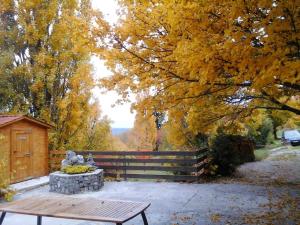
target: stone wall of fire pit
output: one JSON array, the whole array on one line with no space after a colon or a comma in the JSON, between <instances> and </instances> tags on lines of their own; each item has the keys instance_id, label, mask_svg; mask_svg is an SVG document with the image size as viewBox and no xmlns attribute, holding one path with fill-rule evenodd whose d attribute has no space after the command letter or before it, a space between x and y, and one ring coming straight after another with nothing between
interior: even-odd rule
<instances>
[{"instance_id":1,"label":"stone wall of fire pit","mask_svg":"<svg viewBox=\"0 0 300 225\"><path fill-rule=\"evenodd\" d=\"M94 171L89 173L79 174L72 174L72 175L61 173L63 172L58 171L50 174L49 184L50 186L50 191L65 194L74 194L86 191L98 191L104 184L104 176L103 171L102 169L98 169Z\"/></svg>"}]
</instances>

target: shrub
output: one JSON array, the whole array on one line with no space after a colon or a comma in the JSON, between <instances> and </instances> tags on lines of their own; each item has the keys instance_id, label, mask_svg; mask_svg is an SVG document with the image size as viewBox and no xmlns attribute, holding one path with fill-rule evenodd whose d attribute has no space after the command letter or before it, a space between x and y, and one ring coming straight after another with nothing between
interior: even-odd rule
<instances>
[{"instance_id":1,"label":"shrub","mask_svg":"<svg viewBox=\"0 0 300 225\"><path fill-rule=\"evenodd\" d=\"M77 165L75 166L67 166L63 168L62 169L61 171L67 174L75 174L86 173L91 172L95 170L95 168L89 166L83 165Z\"/></svg>"},{"instance_id":2,"label":"shrub","mask_svg":"<svg viewBox=\"0 0 300 225\"><path fill-rule=\"evenodd\" d=\"M272 120L270 118L266 117L263 121L261 125L255 130L252 128L249 129L248 136L249 137L255 141L256 146L263 146L267 144L270 144L274 142L274 129Z\"/></svg>"},{"instance_id":3,"label":"shrub","mask_svg":"<svg viewBox=\"0 0 300 225\"><path fill-rule=\"evenodd\" d=\"M14 194L15 196L15 191L10 188L9 187L9 183L6 177L6 174L2 173L5 163L1 158L0 163L0 200L4 199L6 201L12 201L13 199Z\"/></svg>"},{"instance_id":4,"label":"shrub","mask_svg":"<svg viewBox=\"0 0 300 225\"><path fill-rule=\"evenodd\" d=\"M212 175L230 175L234 172L236 167L242 163L247 162L254 161L255 159L252 142L246 138L241 136L235 135L230 135L220 134L214 139L211 147L212 151L211 150L212 159L210 169Z\"/></svg>"},{"instance_id":5,"label":"shrub","mask_svg":"<svg viewBox=\"0 0 300 225\"><path fill-rule=\"evenodd\" d=\"M12 201L15 194L16 194L14 190L11 189L6 186L5 185L2 189L0 186L0 200L3 199L6 201Z\"/></svg>"}]
</instances>

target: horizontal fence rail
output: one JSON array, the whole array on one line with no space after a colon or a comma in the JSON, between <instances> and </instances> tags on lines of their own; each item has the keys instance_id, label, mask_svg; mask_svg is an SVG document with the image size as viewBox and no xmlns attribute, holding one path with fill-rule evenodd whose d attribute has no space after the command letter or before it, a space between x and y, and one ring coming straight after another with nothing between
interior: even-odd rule
<instances>
[{"instance_id":1,"label":"horizontal fence rail","mask_svg":"<svg viewBox=\"0 0 300 225\"><path fill-rule=\"evenodd\" d=\"M91 153L98 167L104 169L106 177L111 177L119 179L121 178L125 180L130 179L149 179L160 180L183 181L197 181L201 175L208 161L208 148L204 148L196 151L74 151L78 154L82 155L86 158ZM65 151L60 151L56 150L50 152L50 166L52 170L59 170L61 161L65 156Z\"/></svg>"}]
</instances>

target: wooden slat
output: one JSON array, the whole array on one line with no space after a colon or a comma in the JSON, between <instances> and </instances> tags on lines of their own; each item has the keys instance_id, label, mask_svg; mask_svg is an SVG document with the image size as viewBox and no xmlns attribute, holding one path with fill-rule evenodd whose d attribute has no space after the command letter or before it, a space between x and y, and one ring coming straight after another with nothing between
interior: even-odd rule
<instances>
[{"instance_id":1,"label":"wooden slat","mask_svg":"<svg viewBox=\"0 0 300 225\"><path fill-rule=\"evenodd\" d=\"M190 167L179 167L173 166L175 167L167 166L131 166L113 165L105 165L97 164L98 167L102 169L122 170L132 170L151 171L168 171L187 172L197 172L198 170L198 168L189 166Z\"/></svg>"},{"instance_id":2,"label":"wooden slat","mask_svg":"<svg viewBox=\"0 0 300 225\"><path fill-rule=\"evenodd\" d=\"M203 160L208 156L206 155L205 155L198 158L174 158L175 159L153 158L144 159L138 158L116 158L108 157L104 158L98 157L94 157L94 161L97 162L125 162L125 161L129 163L186 163L193 164L199 162ZM49 160L52 162L55 163L59 163L65 158L60 157L53 157Z\"/></svg>"},{"instance_id":3,"label":"wooden slat","mask_svg":"<svg viewBox=\"0 0 300 225\"><path fill-rule=\"evenodd\" d=\"M48 152L51 154L64 155L66 154L66 151L60 150L52 150Z\"/></svg>"},{"instance_id":4,"label":"wooden slat","mask_svg":"<svg viewBox=\"0 0 300 225\"><path fill-rule=\"evenodd\" d=\"M61 164L61 160L62 162L63 158L52 158L51 157L50 162L53 163Z\"/></svg>"},{"instance_id":5,"label":"wooden slat","mask_svg":"<svg viewBox=\"0 0 300 225\"><path fill-rule=\"evenodd\" d=\"M77 154L86 155L90 153L93 155L105 155L124 156L138 156L136 155L143 156L196 156L201 153L204 152L206 152L208 150L205 148L197 151L76 151Z\"/></svg>"},{"instance_id":6,"label":"wooden slat","mask_svg":"<svg viewBox=\"0 0 300 225\"><path fill-rule=\"evenodd\" d=\"M112 158L94 158L94 161L97 162L112 162L131 163L169 163L190 164L194 164L198 163L198 160L196 159L163 159L159 158L155 159L154 158L150 159L138 159Z\"/></svg>"},{"instance_id":7,"label":"wooden slat","mask_svg":"<svg viewBox=\"0 0 300 225\"><path fill-rule=\"evenodd\" d=\"M197 169L197 171L195 172L199 172L204 168L206 168L204 167L208 164L205 163L203 163L196 167Z\"/></svg>"},{"instance_id":8,"label":"wooden slat","mask_svg":"<svg viewBox=\"0 0 300 225\"><path fill-rule=\"evenodd\" d=\"M206 159L207 159L208 155L204 155L198 158L197 159L197 163L199 163Z\"/></svg>"},{"instance_id":9,"label":"wooden slat","mask_svg":"<svg viewBox=\"0 0 300 225\"><path fill-rule=\"evenodd\" d=\"M180 159L176 158L172 159L158 158L150 158L146 159L134 158L112 158L108 157L106 158L94 157L94 161L97 162L120 162L125 163L123 162L132 163L184 163L193 164L198 163L202 161L207 158L207 155L204 155L199 158L189 159L191 158L185 159ZM60 164L61 162L64 158L60 158L56 157L58 158L51 158L50 161L51 163L55 163Z\"/></svg>"},{"instance_id":10,"label":"wooden slat","mask_svg":"<svg viewBox=\"0 0 300 225\"><path fill-rule=\"evenodd\" d=\"M162 175L144 174L117 174L122 178L128 178L145 179L153 179L157 180L158 179L176 181L195 181L199 178L197 176L189 175ZM110 177L115 177L118 175L115 173L105 173L105 176Z\"/></svg>"},{"instance_id":11,"label":"wooden slat","mask_svg":"<svg viewBox=\"0 0 300 225\"><path fill-rule=\"evenodd\" d=\"M97 164L98 167L105 170L126 170L130 171L130 170L149 171L164 171L183 172L198 172L203 168L204 168L206 164L204 162L202 165L196 166L191 167L191 166L187 167L183 167L159 166L132 166L112 165L107 165ZM51 164L50 167L51 169L60 170L60 164Z\"/></svg>"}]
</instances>

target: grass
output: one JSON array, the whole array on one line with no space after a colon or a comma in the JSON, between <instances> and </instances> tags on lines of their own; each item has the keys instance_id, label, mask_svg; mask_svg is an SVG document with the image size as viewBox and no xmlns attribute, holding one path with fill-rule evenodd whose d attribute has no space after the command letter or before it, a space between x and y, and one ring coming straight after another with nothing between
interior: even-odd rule
<instances>
[{"instance_id":1,"label":"grass","mask_svg":"<svg viewBox=\"0 0 300 225\"><path fill-rule=\"evenodd\" d=\"M289 146L288 149L291 150L300 150L300 145L296 146Z\"/></svg>"},{"instance_id":2,"label":"grass","mask_svg":"<svg viewBox=\"0 0 300 225\"><path fill-rule=\"evenodd\" d=\"M265 149L257 149L259 150L255 150L254 153L256 161L260 161L266 159L269 155L269 153L270 155L269 150Z\"/></svg>"},{"instance_id":3,"label":"grass","mask_svg":"<svg viewBox=\"0 0 300 225\"><path fill-rule=\"evenodd\" d=\"M260 161L265 159L270 155L270 151L275 148L282 147L284 147L288 149L289 150L300 150L300 146L282 145L281 141L279 139L272 144L268 145L263 148L256 149L254 152L255 157L256 161ZM289 155L288 158L293 156Z\"/></svg>"},{"instance_id":4,"label":"grass","mask_svg":"<svg viewBox=\"0 0 300 225\"><path fill-rule=\"evenodd\" d=\"M255 157L256 161L260 161L266 159L270 154L270 150L271 150L275 148L282 146L282 145L280 140L275 140L273 144L268 145L263 148L256 149L254 152Z\"/></svg>"}]
</instances>

